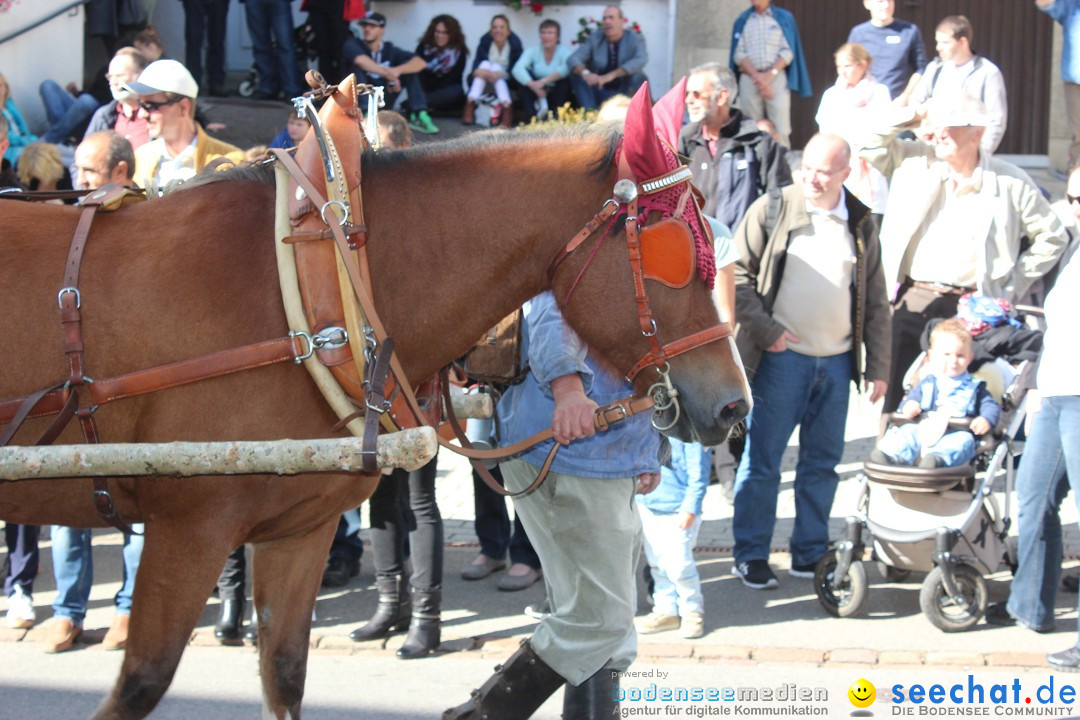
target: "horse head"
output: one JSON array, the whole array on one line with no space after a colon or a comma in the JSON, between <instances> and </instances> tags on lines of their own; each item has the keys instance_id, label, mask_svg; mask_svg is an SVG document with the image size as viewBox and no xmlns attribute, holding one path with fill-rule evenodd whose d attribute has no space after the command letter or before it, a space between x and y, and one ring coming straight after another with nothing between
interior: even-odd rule
<instances>
[{"instance_id":1,"label":"horse head","mask_svg":"<svg viewBox=\"0 0 1080 720\"><path fill-rule=\"evenodd\" d=\"M621 149L617 159L619 183L612 193L621 208L611 221L610 239L603 238L574 262L575 272L563 272L554 278L554 291L564 306L563 313L587 342L641 393L650 393L657 402L652 422L659 430L683 440L712 445L722 442L751 409L749 387L728 326L721 322L711 294L716 272L711 229L702 216L687 171L674 152L683 111L685 78L652 107L647 83L636 93L628 111ZM588 322L588 317L600 313L605 322Z\"/></svg>"}]
</instances>

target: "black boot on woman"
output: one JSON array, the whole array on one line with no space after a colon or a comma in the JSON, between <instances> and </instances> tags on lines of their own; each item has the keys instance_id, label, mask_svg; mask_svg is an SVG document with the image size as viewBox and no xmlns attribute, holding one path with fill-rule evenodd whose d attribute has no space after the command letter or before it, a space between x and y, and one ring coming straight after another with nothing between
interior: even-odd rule
<instances>
[{"instance_id":1,"label":"black boot on woman","mask_svg":"<svg viewBox=\"0 0 1080 720\"><path fill-rule=\"evenodd\" d=\"M402 575L376 576L376 585L378 592L378 605L375 613L368 623L350 633L350 638L355 641L363 641L382 638L394 630L404 629L409 621L412 609L410 599Z\"/></svg>"},{"instance_id":2,"label":"black boot on woman","mask_svg":"<svg viewBox=\"0 0 1080 720\"><path fill-rule=\"evenodd\" d=\"M222 600L220 616L215 628L215 636L221 644L226 645L242 644L240 629L244 610L245 600L241 597Z\"/></svg>"},{"instance_id":3,"label":"black boot on woman","mask_svg":"<svg viewBox=\"0 0 1080 720\"><path fill-rule=\"evenodd\" d=\"M412 588L413 608L407 636L405 642L396 654L400 659L412 659L427 656L438 647L441 637L441 587L427 589Z\"/></svg>"}]
</instances>

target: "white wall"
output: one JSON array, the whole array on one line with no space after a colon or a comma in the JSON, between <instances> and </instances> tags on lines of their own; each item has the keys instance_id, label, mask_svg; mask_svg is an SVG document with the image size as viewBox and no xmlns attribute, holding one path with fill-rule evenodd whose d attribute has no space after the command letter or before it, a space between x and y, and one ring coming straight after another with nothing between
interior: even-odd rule
<instances>
[{"instance_id":1,"label":"white wall","mask_svg":"<svg viewBox=\"0 0 1080 720\"><path fill-rule=\"evenodd\" d=\"M374 0L372 7L388 18L386 38L398 46L412 50L433 16L443 13L452 14L461 22L470 50L474 51L480 36L487 31L492 16L502 12L509 17L513 31L519 35L526 47L538 43L539 22L550 17L562 24L563 44L569 45L578 32L580 17L600 18L605 3L546 6L541 17L526 9L514 11L496 0L421 0L417 2ZM655 98L671 86L674 21L676 0L625 0L621 4L625 16L642 27L650 59L645 69ZM252 65L251 46L242 5L233 1L229 9L227 39L227 70L244 71ZM181 3L158 1L154 21L171 57L184 60L183 11ZM299 12L300 0L293 0L293 10L298 25L306 14Z\"/></svg>"},{"instance_id":2,"label":"white wall","mask_svg":"<svg viewBox=\"0 0 1080 720\"><path fill-rule=\"evenodd\" d=\"M81 6L72 10L31 31L0 45L0 69L10 85L14 101L34 132L44 131L47 124L44 111L38 92L38 86L43 79L51 78L63 86L70 82L82 85L84 48L83 35L85 16ZM0 35L34 23L68 4L70 0L26 0L13 4L0 18Z\"/></svg>"}]
</instances>

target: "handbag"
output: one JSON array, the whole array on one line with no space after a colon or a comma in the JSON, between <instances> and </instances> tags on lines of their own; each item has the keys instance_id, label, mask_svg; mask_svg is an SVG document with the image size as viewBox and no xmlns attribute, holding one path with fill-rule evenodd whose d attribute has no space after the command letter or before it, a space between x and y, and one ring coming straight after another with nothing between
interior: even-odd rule
<instances>
[{"instance_id":1,"label":"handbag","mask_svg":"<svg viewBox=\"0 0 1080 720\"><path fill-rule=\"evenodd\" d=\"M527 366L522 365L521 346L523 323L523 311L519 308L484 333L464 358L464 372L471 379L482 382L510 384L517 384L523 380L527 372Z\"/></svg>"}]
</instances>

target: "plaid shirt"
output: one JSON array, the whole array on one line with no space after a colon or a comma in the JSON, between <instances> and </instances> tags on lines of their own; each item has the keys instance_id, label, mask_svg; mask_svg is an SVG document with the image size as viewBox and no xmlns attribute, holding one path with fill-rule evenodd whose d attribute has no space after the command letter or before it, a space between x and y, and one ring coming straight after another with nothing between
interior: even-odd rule
<instances>
[{"instance_id":1,"label":"plaid shirt","mask_svg":"<svg viewBox=\"0 0 1080 720\"><path fill-rule=\"evenodd\" d=\"M752 65L759 70L765 70L773 66L778 56L782 58L785 66L791 63L794 56L780 26L773 16L771 8L762 13L751 13L736 46L734 61L739 66L743 59L749 58Z\"/></svg>"}]
</instances>

